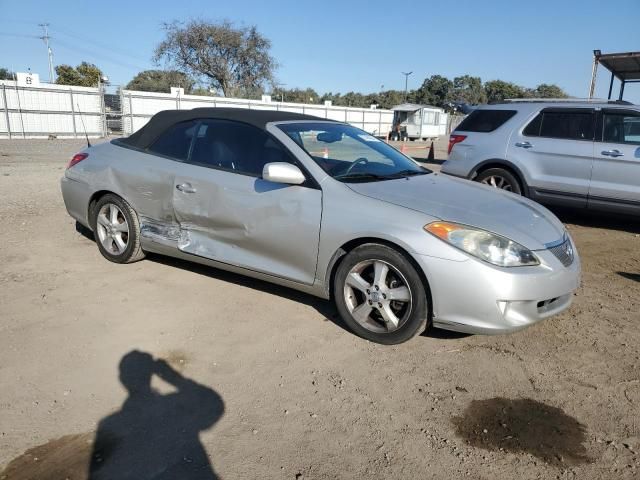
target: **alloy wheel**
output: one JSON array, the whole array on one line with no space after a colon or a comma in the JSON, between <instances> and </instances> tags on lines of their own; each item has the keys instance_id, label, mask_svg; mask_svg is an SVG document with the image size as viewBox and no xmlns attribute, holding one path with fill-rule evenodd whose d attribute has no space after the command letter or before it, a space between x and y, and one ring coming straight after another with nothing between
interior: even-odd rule
<instances>
[{"instance_id":1,"label":"alloy wheel","mask_svg":"<svg viewBox=\"0 0 640 480\"><path fill-rule=\"evenodd\" d=\"M107 203L101 207L97 217L96 227L98 238L101 244L106 251L114 255L119 255L123 254L127 247L129 239L129 226L125 216L118 206L112 203Z\"/></svg>"},{"instance_id":2,"label":"alloy wheel","mask_svg":"<svg viewBox=\"0 0 640 480\"><path fill-rule=\"evenodd\" d=\"M508 191L512 191L512 186L510 182L502 176L498 175L491 175L481 181L481 183L500 189Z\"/></svg>"},{"instance_id":3,"label":"alloy wheel","mask_svg":"<svg viewBox=\"0 0 640 480\"><path fill-rule=\"evenodd\" d=\"M344 300L351 316L362 326L371 332L384 333L395 331L405 323L411 314L412 306L412 294L407 281L400 271L392 265L384 261L371 259L363 261L355 265L349 272L345 280L344 291Z\"/></svg>"}]
</instances>

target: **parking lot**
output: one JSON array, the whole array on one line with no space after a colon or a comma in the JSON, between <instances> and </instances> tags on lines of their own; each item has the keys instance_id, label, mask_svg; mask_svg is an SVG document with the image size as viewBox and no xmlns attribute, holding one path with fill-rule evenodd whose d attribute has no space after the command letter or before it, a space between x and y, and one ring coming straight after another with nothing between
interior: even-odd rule
<instances>
[{"instance_id":1,"label":"parking lot","mask_svg":"<svg viewBox=\"0 0 640 480\"><path fill-rule=\"evenodd\" d=\"M391 347L368 343L345 330L331 303L281 287L157 255L127 266L107 262L90 239L78 233L61 200L59 180L70 157L85 144L79 140L4 140L0 142L0 458L0 479L51 478L87 479L90 462L100 462L109 449L94 440L102 422L144 421L135 412L154 411L167 419L166 424L148 426L162 442L130 453L141 463L169 455L174 444L198 441L214 470L221 478L453 478L584 479L639 478L640 460L640 225L637 219L556 210L577 243L583 266L582 284L569 311L509 336L471 336L432 330L407 343ZM133 394L148 383L166 396L148 395L132 406ZM436 170L446 154L446 140L436 144L436 162L426 165ZM412 156L426 158L427 148L407 151ZM185 466L203 460L183 457ZM149 358L141 351L165 362L149 363ZM408 141L409 148L428 145Z\"/></svg>"}]
</instances>

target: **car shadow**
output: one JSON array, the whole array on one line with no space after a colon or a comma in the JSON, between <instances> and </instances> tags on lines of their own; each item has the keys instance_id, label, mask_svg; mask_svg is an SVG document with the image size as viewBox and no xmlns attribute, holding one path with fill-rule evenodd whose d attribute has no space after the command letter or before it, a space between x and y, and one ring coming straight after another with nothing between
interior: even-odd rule
<instances>
[{"instance_id":1,"label":"car shadow","mask_svg":"<svg viewBox=\"0 0 640 480\"><path fill-rule=\"evenodd\" d=\"M218 280L249 288L300 303L314 308L318 313L324 317L325 321L330 321L344 330L351 332L341 319L335 307L332 302L312 295L289 288L254 278L185 260L157 254L147 254L147 259L161 264L184 270Z\"/></svg>"},{"instance_id":2,"label":"car shadow","mask_svg":"<svg viewBox=\"0 0 640 480\"><path fill-rule=\"evenodd\" d=\"M201 275L257 290L310 306L323 316L326 321L330 321L342 329L352 334L352 332L342 320L332 301L327 300L286 287L208 266L176 258L152 253L147 253L147 260L188 271ZM463 338L471 335L432 327L419 336L444 340L453 340ZM76 231L89 240L94 241L94 236L92 232L81 224L76 223Z\"/></svg>"},{"instance_id":3,"label":"car shadow","mask_svg":"<svg viewBox=\"0 0 640 480\"><path fill-rule=\"evenodd\" d=\"M617 272L618 274L624 278L635 281L636 282L640 282L640 274L636 273L622 272Z\"/></svg>"},{"instance_id":4,"label":"car shadow","mask_svg":"<svg viewBox=\"0 0 640 480\"><path fill-rule=\"evenodd\" d=\"M640 234L640 224L635 217L616 214L600 212L584 209L570 209L559 207L549 206L548 208L564 223L573 224L586 227L620 231L637 234Z\"/></svg>"},{"instance_id":5,"label":"car shadow","mask_svg":"<svg viewBox=\"0 0 640 480\"><path fill-rule=\"evenodd\" d=\"M30 449L12 460L0 474L0 478L20 480L76 479L80 480L153 479L214 480L218 478L208 454L198 436L221 419L225 410L224 401L216 391L185 376L163 359L153 358L149 353L133 350L122 357L119 366L119 379L129 394L120 409L98 422L97 431L66 435ZM151 385L155 376L172 388L166 393L159 391Z\"/></svg>"},{"instance_id":6,"label":"car shadow","mask_svg":"<svg viewBox=\"0 0 640 480\"><path fill-rule=\"evenodd\" d=\"M350 334L354 334L342 320L332 301L327 300L286 287L257 279L181 259L155 254L148 254L146 259L159 263L216 279L256 290L307 305L313 308L328 321L333 323ZM420 335L424 337L446 340L453 340L470 336L466 334L438 329L432 327Z\"/></svg>"}]
</instances>

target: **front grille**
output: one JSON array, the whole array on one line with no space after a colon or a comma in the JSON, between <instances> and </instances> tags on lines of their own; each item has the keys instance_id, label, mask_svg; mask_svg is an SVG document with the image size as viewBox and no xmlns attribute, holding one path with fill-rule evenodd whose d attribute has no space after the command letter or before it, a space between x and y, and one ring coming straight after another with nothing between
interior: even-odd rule
<instances>
[{"instance_id":1,"label":"front grille","mask_svg":"<svg viewBox=\"0 0 640 480\"><path fill-rule=\"evenodd\" d=\"M573 262L574 258L574 254L573 247L568 238L561 244L548 249L553 253L556 258L566 267L570 266Z\"/></svg>"}]
</instances>

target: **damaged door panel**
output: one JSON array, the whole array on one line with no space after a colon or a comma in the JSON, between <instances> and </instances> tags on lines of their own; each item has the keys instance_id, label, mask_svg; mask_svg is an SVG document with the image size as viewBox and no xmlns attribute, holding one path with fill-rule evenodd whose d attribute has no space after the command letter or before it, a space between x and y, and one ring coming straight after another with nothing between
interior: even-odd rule
<instances>
[{"instance_id":1,"label":"damaged door panel","mask_svg":"<svg viewBox=\"0 0 640 480\"><path fill-rule=\"evenodd\" d=\"M147 221L152 221L177 226L171 204L174 179L182 164L173 160L130 149L125 150L127 155L118 155L124 149L113 149L105 151L106 160L100 164L101 172L96 172L95 179L99 180L94 189L112 191L127 200L131 205L135 205L141 224L141 231L145 230L144 226ZM91 147L96 149L101 146Z\"/></svg>"},{"instance_id":2,"label":"damaged door panel","mask_svg":"<svg viewBox=\"0 0 640 480\"><path fill-rule=\"evenodd\" d=\"M174 178L173 207L181 232L178 248L188 253L274 275L307 284L312 284L315 276L322 206L322 192L316 189L299 186L276 184L255 177L193 165L182 165L181 174Z\"/></svg>"}]
</instances>

